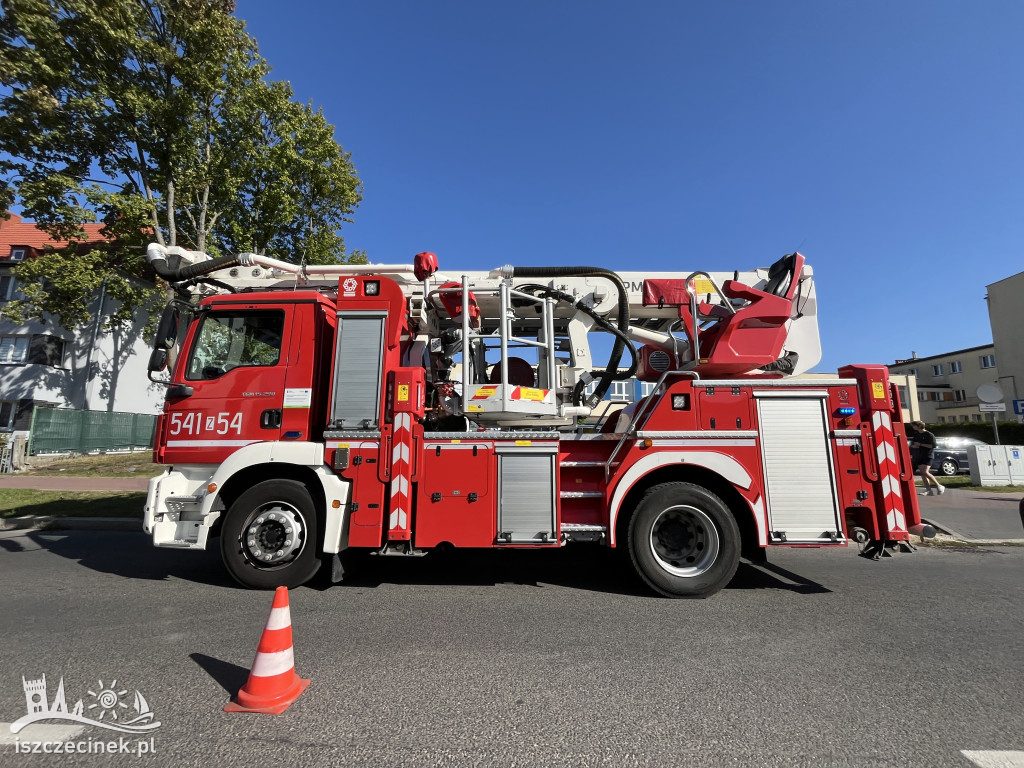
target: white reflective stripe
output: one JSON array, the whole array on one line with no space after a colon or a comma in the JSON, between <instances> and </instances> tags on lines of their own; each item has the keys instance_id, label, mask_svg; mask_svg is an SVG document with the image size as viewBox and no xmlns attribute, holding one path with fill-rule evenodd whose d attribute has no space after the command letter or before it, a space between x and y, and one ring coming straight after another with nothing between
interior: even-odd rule
<instances>
[{"instance_id":1,"label":"white reflective stripe","mask_svg":"<svg viewBox=\"0 0 1024 768\"><path fill-rule=\"evenodd\" d=\"M880 415L880 420L884 428L891 431L891 422L889 414L886 412L878 412L879 417Z\"/></svg>"},{"instance_id":2,"label":"white reflective stripe","mask_svg":"<svg viewBox=\"0 0 1024 768\"><path fill-rule=\"evenodd\" d=\"M755 439L722 439L713 438L709 439L681 439L677 440L669 439L651 439L654 446L679 447L691 446L702 447L707 446L716 448L724 446L752 446L756 444Z\"/></svg>"},{"instance_id":3,"label":"white reflective stripe","mask_svg":"<svg viewBox=\"0 0 1024 768\"><path fill-rule=\"evenodd\" d=\"M389 529L400 528L404 529L406 527L407 517L406 512L401 507L397 507L391 514L389 520Z\"/></svg>"},{"instance_id":4,"label":"white reflective stripe","mask_svg":"<svg viewBox=\"0 0 1024 768\"><path fill-rule=\"evenodd\" d=\"M290 612L289 607L282 607L278 608L272 608L266 627L269 630L274 630L286 628L291 626L290 617Z\"/></svg>"},{"instance_id":5,"label":"white reflective stripe","mask_svg":"<svg viewBox=\"0 0 1024 768\"><path fill-rule=\"evenodd\" d=\"M887 515L888 531L900 531L905 530L905 516L898 511L893 511L888 513Z\"/></svg>"},{"instance_id":6,"label":"white reflective stripe","mask_svg":"<svg viewBox=\"0 0 1024 768\"><path fill-rule=\"evenodd\" d=\"M251 671L251 676L262 677L268 677L282 674L294 669L293 649L291 647L282 651L269 653L257 652Z\"/></svg>"},{"instance_id":7,"label":"white reflective stripe","mask_svg":"<svg viewBox=\"0 0 1024 768\"><path fill-rule=\"evenodd\" d=\"M260 442L256 440L170 440L165 444L169 447L239 447L248 445L253 443Z\"/></svg>"},{"instance_id":8,"label":"white reflective stripe","mask_svg":"<svg viewBox=\"0 0 1024 768\"><path fill-rule=\"evenodd\" d=\"M410 460L410 452L408 444L403 442L395 445L393 452L393 457L392 461L397 464L398 462L403 461L408 464Z\"/></svg>"},{"instance_id":9,"label":"white reflective stripe","mask_svg":"<svg viewBox=\"0 0 1024 768\"><path fill-rule=\"evenodd\" d=\"M886 475L881 478L881 484L883 492L883 497L891 495L901 498L901 493L898 480L890 475Z\"/></svg>"},{"instance_id":10,"label":"white reflective stripe","mask_svg":"<svg viewBox=\"0 0 1024 768\"><path fill-rule=\"evenodd\" d=\"M879 463L881 463L886 460L892 461L895 464L895 452L893 446L887 441L881 441L878 445L876 450Z\"/></svg>"},{"instance_id":11,"label":"white reflective stripe","mask_svg":"<svg viewBox=\"0 0 1024 768\"><path fill-rule=\"evenodd\" d=\"M404 476L398 476L392 479L392 489L391 496L393 497L397 495L408 495L408 479Z\"/></svg>"}]
</instances>

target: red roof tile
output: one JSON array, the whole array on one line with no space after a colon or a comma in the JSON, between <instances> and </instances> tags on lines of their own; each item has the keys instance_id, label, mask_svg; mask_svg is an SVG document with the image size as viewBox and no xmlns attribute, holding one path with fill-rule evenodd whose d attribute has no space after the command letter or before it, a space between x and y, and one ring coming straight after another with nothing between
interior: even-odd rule
<instances>
[{"instance_id":1,"label":"red roof tile","mask_svg":"<svg viewBox=\"0 0 1024 768\"><path fill-rule=\"evenodd\" d=\"M23 222L20 216L13 214L8 214L9 218L5 219L0 218L0 259L9 258L11 248L23 247L32 249L37 252L42 251L45 246L60 248L67 245L69 241L54 240L50 235L38 228L37 224L30 222ZM95 223L88 223L83 225L88 242L100 242L108 240L99 233L104 225Z\"/></svg>"}]
</instances>

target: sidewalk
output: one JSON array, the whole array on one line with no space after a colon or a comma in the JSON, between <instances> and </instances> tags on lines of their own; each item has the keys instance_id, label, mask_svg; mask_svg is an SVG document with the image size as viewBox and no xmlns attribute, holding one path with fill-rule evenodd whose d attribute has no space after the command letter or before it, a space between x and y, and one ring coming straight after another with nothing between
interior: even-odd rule
<instances>
[{"instance_id":1,"label":"sidewalk","mask_svg":"<svg viewBox=\"0 0 1024 768\"><path fill-rule=\"evenodd\" d=\"M148 477L105 477L4 475L0 476L0 489L25 489L49 491L143 492L148 488ZM140 531L142 527L140 504L139 517L119 517L29 516L0 519L0 530L5 531L21 529L78 530L117 530Z\"/></svg>"},{"instance_id":2,"label":"sidewalk","mask_svg":"<svg viewBox=\"0 0 1024 768\"><path fill-rule=\"evenodd\" d=\"M148 477L90 477L68 476L18 475L2 474L0 478L0 488L28 489L54 491L68 490L74 491L146 492L148 485Z\"/></svg>"},{"instance_id":3,"label":"sidewalk","mask_svg":"<svg viewBox=\"0 0 1024 768\"><path fill-rule=\"evenodd\" d=\"M1024 542L1024 527L1019 506L1024 492L1008 493L996 493L979 490L947 489L944 494L937 496L928 496L922 487L918 486L918 502L923 520L933 525L938 529L964 541L1003 541Z\"/></svg>"}]
</instances>

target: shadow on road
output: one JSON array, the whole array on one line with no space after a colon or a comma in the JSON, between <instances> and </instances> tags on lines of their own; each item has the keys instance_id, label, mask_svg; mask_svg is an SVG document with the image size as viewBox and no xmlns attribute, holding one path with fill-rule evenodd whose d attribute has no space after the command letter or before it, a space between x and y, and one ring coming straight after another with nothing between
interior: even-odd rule
<instances>
[{"instance_id":1,"label":"shadow on road","mask_svg":"<svg viewBox=\"0 0 1024 768\"><path fill-rule=\"evenodd\" d=\"M648 588L633 571L622 553L596 545L571 545L558 550L475 550L436 552L422 558L368 557L338 585L330 585L324 572L315 588L375 588L383 584L483 586L510 584L538 587L548 585L636 597L663 599ZM737 573L726 589L777 589L802 594L831 593L825 586L772 564L756 565L741 562Z\"/></svg>"},{"instance_id":2,"label":"shadow on road","mask_svg":"<svg viewBox=\"0 0 1024 768\"><path fill-rule=\"evenodd\" d=\"M29 532L28 537L38 546L52 553L77 562L82 566L94 571L116 575L126 578L148 580L162 580L174 578L217 586L235 586L235 583L223 568L216 545L204 551L188 551L157 548L153 546L149 537L141 532L93 531L51 531L39 530Z\"/></svg>"},{"instance_id":3,"label":"shadow on road","mask_svg":"<svg viewBox=\"0 0 1024 768\"><path fill-rule=\"evenodd\" d=\"M383 584L420 585L494 586L508 584L536 587L547 585L635 597L660 598L644 585L620 552L597 545L572 545L555 550L462 550L430 552L426 557L363 557L354 569L347 570L344 581L336 585L329 584L329 569L325 567L308 587L320 590L331 588L375 588ZM32 531L27 535L37 546L89 569L130 579L161 580L172 578L219 587L241 589L226 572L221 562L217 540L204 551L186 551L153 547L149 537L142 533L102 531ZM776 589L801 594L829 593L826 587L772 564L755 565L742 562L728 589Z\"/></svg>"},{"instance_id":4,"label":"shadow on road","mask_svg":"<svg viewBox=\"0 0 1024 768\"><path fill-rule=\"evenodd\" d=\"M242 686L248 681L249 670L241 666L199 653L191 653L189 657L223 688L230 695L235 695Z\"/></svg>"},{"instance_id":5,"label":"shadow on road","mask_svg":"<svg viewBox=\"0 0 1024 768\"><path fill-rule=\"evenodd\" d=\"M18 541L11 539L0 539L0 548L12 552L19 552L24 551L24 546Z\"/></svg>"}]
</instances>

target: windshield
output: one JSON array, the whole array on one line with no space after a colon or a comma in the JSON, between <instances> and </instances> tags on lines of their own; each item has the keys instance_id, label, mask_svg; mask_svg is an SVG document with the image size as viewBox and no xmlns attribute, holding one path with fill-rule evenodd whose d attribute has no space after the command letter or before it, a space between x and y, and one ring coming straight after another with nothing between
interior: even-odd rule
<instances>
[{"instance_id":1,"label":"windshield","mask_svg":"<svg viewBox=\"0 0 1024 768\"><path fill-rule=\"evenodd\" d=\"M238 311L209 313L205 315L191 352L186 372L186 380L214 379L237 367L268 366L276 365L280 358L284 320L283 310L268 311Z\"/></svg>"}]
</instances>

